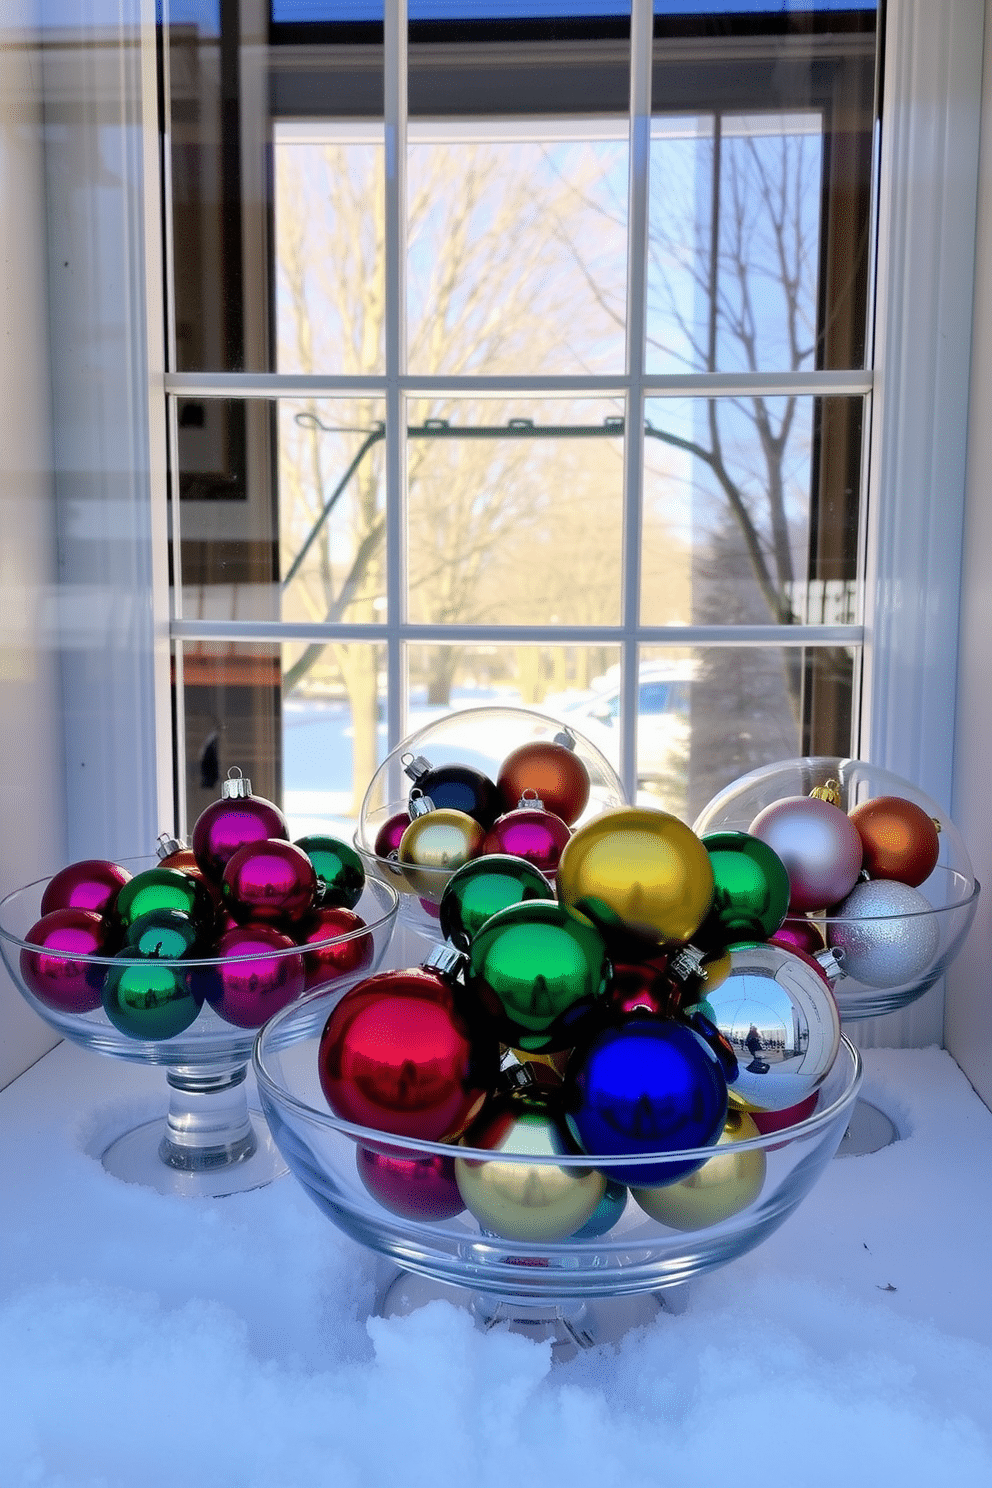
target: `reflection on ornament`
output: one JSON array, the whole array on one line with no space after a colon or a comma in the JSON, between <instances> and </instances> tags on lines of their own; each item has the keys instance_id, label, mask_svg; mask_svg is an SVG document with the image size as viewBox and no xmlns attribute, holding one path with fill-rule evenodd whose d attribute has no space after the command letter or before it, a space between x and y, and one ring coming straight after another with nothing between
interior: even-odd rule
<instances>
[{"instance_id":1,"label":"reflection on ornament","mask_svg":"<svg viewBox=\"0 0 992 1488\"><path fill-rule=\"evenodd\" d=\"M150 957L134 960L136 952L133 947L126 947L108 970L102 996L103 1007L110 1022L127 1036L136 1039L158 1041L174 1037L190 1026L198 1015L203 999L198 985L180 964Z\"/></svg>"},{"instance_id":2,"label":"reflection on ornament","mask_svg":"<svg viewBox=\"0 0 992 1488\"><path fill-rule=\"evenodd\" d=\"M125 947L130 949L130 954L159 959L177 960L193 953L200 933L196 924L187 914L171 909L155 909L135 919L128 928L125 937Z\"/></svg>"},{"instance_id":3,"label":"reflection on ornament","mask_svg":"<svg viewBox=\"0 0 992 1488\"><path fill-rule=\"evenodd\" d=\"M552 1242L568 1237L590 1220L605 1195L606 1178L593 1168L455 1157L455 1175L464 1203L484 1229L503 1238L521 1241ZM517 1103L511 1097L490 1107L462 1141L464 1145L517 1156L563 1156L576 1150L555 1116L534 1102Z\"/></svg>"},{"instance_id":4,"label":"reflection on ornament","mask_svg":"<svg viewBox=\"0 0 992 1488\"><path fill-rule=\"evenodd\" d=\"M940 850L938 826L923 808L908 800L892 795L876 797L857 806L850 813L850 818L857 830L863 845L863 865L871 879L897 880L914 888L924 882L936 866Z\"/></svg>"},{"instance_id":5,"label":"reflection on ornament","mask_svg":"<svg viewBox=\"0 0 992 1488\"><path fill-rule=\"evenodd\" d=\"M780 926L788 910L790 894L789 876L782 861L771 847L759 838L743 832L728 831L705 835L702 839L714 870L714 890L710 910L693 937L693 943L704 949L722 950L769 939Z\"/></svg>"},{"instance_id":6,"label":"reflection on ornament","mask_svg":"<svg viewBox=\"0 0 992 1488\"><path fill-rule=\"evenodd\" d=\"M156 867L134 875L120 890L115 901L114 916L126 931L133 923L154 910L173 910L188 916L203 928L212 923L214 915L214 903L201 882L176 869Z\"/></svg>"},{"instance_id":7,"label":"reflection on ornament","mask_svg":"<svg viewBox=\"0 0 992 1488\"><path fill-rule=\"evenodd\" d=\"M407 1152L397 1148L375 1148L360 1146L356 1150L356 1164L359 1176L366 1189L384 1208L402 1218L432 1222L447 1220L462 1212L465 1206L456 1182L453 1157Z\"/></svg>"},{"instance_id":8,"label":"reflection on ornament","mask_svg":"<svg viewBox=\"0 0 992 1488\"><path fill-rule=\"evenodd\" d=\"M311 859L303 849L285 840L268 839L264 841L245 844L232 855L224 869L222 884L225 906L237 920L279 925L299 919L314 907L317 894L317 876Z\"/></svg>"},{"instance_id":9,"label":"reflection on ornament","mask_svg":"<svg viewBox=\"0 0 992 1488\"><path fill-rule=\"evenodd\" d=\"M675 989L666 974L668 958L662 955L649 960L632 963L618 962L613 964L606 995L610 1007L616 1014L623 1016L637 1012L645 1012L667 1017L673 1013L677 998Z\"/></svg>"},{"instance_id":10,"label":"reflection on ornament","mask_svg":"<svg viewBox=\"0 0 992 1488\"><path fill-rule=\"evenodd\" d=\"M567 1106L567 1122L581 1149L592 1155L645 1155L713 1145L723 1129L728 1109L727 1086L719 1061L703 1039L685 1025L636 1014L617 1025L604 1027L572 1055L565 1078L570 1090ZM609 1175L617 1181L642 1185L673 1182L693 1171L704 1159L697 1161L637 1165L610 1164Z\"/></svg>"},{"instance_id":11,"label":"reflection on ornament","mask_svg":"<svg viewBox=\"0 0 992 1488\"><path fill-rule=\"evenodd\" d=\"M40 914L44 916L57 909L76 908L103 914L111 910L119 890L132 876L128 869L106 860L88 859L69 865L58 872L50 879L43 892L40 904Z\"/></svg>"},{"instance_id":12,"label":"reflection on ornament","mask_svg":"<svg viewBox=\"0 0 992 1488\"><path fill-rule=\"evenodd\" d=\"M861 839L852 821L841 808L829 801L809 796L791 796L774 802L759 812L750 824L749 832L772 848L785 866L790 882L790 909L793 914L822 909L843 899L856 882L862 863Z\"/></svg>"},{"instance_id":13,"label":"reflection on ornament","mask_svg":"<svg viewBox=\"0 0 992 1488\"><path fill-rule=\"evenodd\" d=\"M569 1014L604 996L610 967L604 941L590 921L557 902L536 899L512 905L492 916L472 940L469 955L468 984L473 993L498 1014L500 1038L529 1051L545 1051L569 1046L576 1041Z\"/></svg>"},{"instance_id":14,"label":"reflection on ornament","mask_svg":"<svg viewBox=\"0 0 992 1488\"><path fill-rule=\"evenodd\" d=\"M883 988L911 983L929 972L939 949L939 927L931 906L919 890L902 883L881 879L857 884L848 896L832 910L828 926L828 944L843 954L842 967L845 975L868 986Z\"/></svg>"},{"instance_id":15,"label":"reflection on ornament","mask_svg":"<svg viewBox=\"0 0 992 1488\"><path fill-rule=\"evenodd\" d=\"M488 1041L466 1018L463 1002L449 982L436 973L417 968L377 973L346 992L328 1017L319 1042L318 1069L321 1088L332 1111L347 1121L419 1140L441 1141L458 1135L476 1113L498 1074L498 1046L494 1038Z\"/></svg>"},{"instance_id":16,"label":"reflection on ornament","mask_svg":"<svg viewBox=\"0 0 992 1488\"><path fill-rule=\"evenodd\" d=\"M364 889L366 877L362 860L353 847L337 838L322 834L312 834L297 839L294 845L303 851L311 861L317 877L317 902L320 906L353 909L359 900Z\"/></svg>"},{"instance_id":17,"label":"reflection on ornament","mask_svg":"<svg viewBox=\"0 0 992 1488\"><path fill-rule=\"evenodd\" d=\"M733 951L731 974L720 986L706 992L713 1021L732 1046L739 1061L739 1075L730 1088L734 1105L757 1110L779 1110L796 1105L818 1087L830 1069L839 1048L840 1024L836 1003L821 967L812 958L778 945L766 944Z\"/></svg>"},{"instance_id":18,"label":"reflection on ornament","mask_svg":"<svg viewBox=\"0 0 992 1488\"><path fill-rule=\"evenodd\" d=\"M505 809L513 809L527 791L533 791L543 804L545 810L553 813L570 826L581 816L588 802L590 793L590 779L584 763L567 743L554 741L532 741L518 746L505 757L499 769L497 784Z\"/></svg>"},{"instance_id":19,"label":"reflection on ornament","mask_svg":"<svg viewBox=\"0 0 992 1488\"><path fill-rule=\"evenodd\" d=\"M652 1219L677 1230L686 1232L711 1226L743 1210L758 1198L764 1183L767 1165L765 1153L761 1148L733 1151L733 1145L759 1136L758 1129L753 1119L743 1112L731 1110L716 1145L717 1153L693 1173L673 1184L662 1187L631 1186L631 1193L638 1204Z\"/></svg>"},{"instance_id":20,"label":"reflection on ornament","mask_svg":"<svg viewBox=\"0 0 992 1488\"><path fill-rule=\"evenodd\" d=\"M576 830L562 853L558 873L559 899L590 917L606 935L629 932L652 944L689 941L709 909L715 883L709 855L699 838L673 814L644 808L628 807L609 811Z\"/></svg>"},{"instance_id":21,"label":"reflection on ornament","mask_svg":"<svg viewBox=\"0 0 992 1488\"><path fill-rule=\"evenodd\" d=\"M107 968L105 964L92 964L77 957L97 957L108 954L108 929L104 920L94 911L72 907L50 911L33 925L24 938L34 949L22 948L19 960L21 976L32 994L47 1007L63 1013L86 1013L100 1006L102 988Z\"/></svg>"},{"instance_id":22,"label":"reflection on ornament","mask_svg":"<svg viewBox=\"0 0 992 1488\"><path fill-rule=\"evenodd\" d=\"M459 809L436 808L414 818L404 833L398 851L398 860L402 866L405 882L415 894L429 898L439 899L449 875L479 853L485 833L479 822Z\"/></svg>"},{"instance_id":23,"label":"reflection on ornament","mask_svg":"<svg viewBox=\"0 0 992 1488\"><path fill-rule=\"evenodd\" d=\"M222 1019L241 1028L258 1028L277 1012L302 994L304 987L304 970L302 954L291 939L270 925L242 925L225 933L216 947L220 965L203 969L201 986L206 987L206 996Z\"/></svg>"},{"instance_id":24,"label":"reflection on ornament","mask_svg":"<svg viewBox=\"0 0 992 1488\"><path fill-rule=\"evenodd\" d=\"M508 854L488 854L469 861L455 871L445 886L441 899L439 913L442 934L458 949L467 951L474 937L494 914L514 904L537 899L554 900L554 891L541 871L522 859Z\"/></svg>"},{"instance_id":25,"label":"reflection on ornament","mask_svg":"<svg viewBox=\"0 0 992 1488\"><path fill-rule=\"evenodd\" d=\"M374 942L371 934L356 933L366 929L365 921L351 909L322 906L311 913L294 931L294 938L304 951L305 990L309 992L330 984L344 977L356 975L371 966L374 955Z\"/></svg>"}]
</instances>

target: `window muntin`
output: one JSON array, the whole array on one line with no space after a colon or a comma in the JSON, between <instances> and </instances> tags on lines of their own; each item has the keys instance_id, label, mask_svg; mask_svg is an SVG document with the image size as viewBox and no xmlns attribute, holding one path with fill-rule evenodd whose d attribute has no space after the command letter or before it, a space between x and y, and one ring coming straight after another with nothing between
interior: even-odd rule
<instances>
[{"instance_id":1,"label":"window muntin","mask_svg":"<svg viewBox=\"0 0 992 1488\"><path fill-rule=\"evenodd\" d=\"M236 111L241 232L213 233L220 267L197 312L216 323L200 338L199 360L182 356L179 332L175 365L193 371L278 368L279 375L346 379L335 418L347 400L386 407L375 508L384 515L375 592L322 620L293 608L281 587L304 520L292 507L281 429L298 438L300 424L289 425L252 394L251 370L227 399L204 400L221 430L213 443L227 450L227 478L246 497L242 505L214 500L209 514L195 459L180 460L184 500L177 505L185 584L198 545L201 575L220 572L234 586L271 597L247 618L230 622L253 637L295 635L309 646L381 645L385 660L366 667L364 702L356 704L388 721L391 739L415 716L418 685L458 706L458 670L438 659L498 644L500 652L603 654L604 665L579 668L583 689L616 665L619 759L633 788L652 784L642 771L637 671L659 652L670 661L691 641L690 653L700 666L715 659L720 635L699 633L733 623L742 642L769 619L805 628L794 644L750 650L747 663L798 678L784 723L768 727L766 740L792 738L790 751L849 748L860 660L859 594L862 398L871 380L858 374L864 360L874 37L863 13L839 21L818 6L801 28L781 20L700 20L676 45L667 15L656 16L650 149L632 172L597 276L569 250L600 317L602 332L577 355L579 314L560 337L553 276L535 276L538 346L521 350L520 339L505 360L454 356L446 319L432 316L417 277L446 240L437 232L427 253L403 211L418 172L418 153L429 163L463 149L481 149L512 175L517 147L538 145L543 163L591 142L613 162L600 178L616 189L627 140L617 124L630 100L630 21L622 14L600 24L586 17L563 38L490 20L473 34L426 14L411 15L408 78L410 148L404 158L407 193L389 183L386 119L400 118L389 79L383 82L382 28L367 17L307 24L274 19L266 33L256 7L242 0L238 108L219 111L228 129ZM534 401L527 379L541 378L541 394L575 402L575 371L623 423L620 494L605 502L603 571L617 564L615 611L588 618L572 607L564 621L533 585L531 614L452 617L417 605L416 562L429 574L423 541L418 548L416 483L409 480L409 454L417 442L405 431L448 413L433 413L439 398L481 414L499 404L501 412ZM716 620L697 614L692 597L702 556L700 538L717 509L699 469L681 467L681 493L673 505L671 466L657 460L661 442L639 427L682 402L690 431L708 421L712 404L730 419L758 390L771 408L773 398L793 398L802 426L785 531L772 534L779 551L789 551L791 576L776 567L776 612L725 614ZM756 297L765 313L759 356L747 359L706 290L713 264L730 259L727 234L712 229L714 199L734 200L722 162L728 149L797 142L814 149L816 275L806 277L800 298L807 330L798 362L770 293ZM357 219L377 252L362 292L389 302L376 334L349 338L315 300L294 324L287 276L279 269L289 239L278 221L291 165L334 138L339 161L357 161L364 150L364 216ZM656 277L652 278L652 204L673 174L664 151L689 141L693 210L682 247L697 241L706 251L679 259L687 285L679 339L673 317L664 328ZM504 667L494 690L540 703L575 689L568 666ZM176 315L191 303L184 234L196 213L173 211ZM173 632L181 643L204 640L223 627L212 614L192 619L186 593ZM336 257L315 246L328 226L319 212L300 213L321 273L334 277ZM212 241L203 223L232 217L230 198L201 203L200 241ZM813 397L818 373L838 370L848 397ZM275 728L274 794L293 788ZM791 388L734 384L751 367ZM643 251L636 242L638 192L649 207ZM656 530L658 506L682 525L676 536ZM242 335L232 336L229 300L238 296ZM190 428L178 419L179 445L190 455ZM479 276L459 290L482 303ZM734 773L741 749L725 752L727 779ZM693 750L701 716L691 705ZM414 658L439 668L436 677L419 670ZM486 378L503 378L497 401ZM469 567L467 553L455 558L463 577ZM745 652L727 648L738 671ZM656 595L677 601L661 614ZM433 342L434 360L416 349ZM693 387L692 379L710 377L709 387Z\"/></svg>"}]
</instances>

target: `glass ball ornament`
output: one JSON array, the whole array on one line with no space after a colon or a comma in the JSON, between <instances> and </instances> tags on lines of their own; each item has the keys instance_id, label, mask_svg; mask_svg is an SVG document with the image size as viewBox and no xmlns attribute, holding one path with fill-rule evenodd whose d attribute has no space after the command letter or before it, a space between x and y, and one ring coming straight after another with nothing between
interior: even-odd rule
<instances>
[{"instance_id":1,"label":"glass ball ornament","mask_svg":"<svg viewBox=\"0 0 992 1488\"><path fill-rule=\"evenodd\" d=\"M313 865L317 879L317 905L352 909L361 896L366 877L364 866L354 847L338 838L325 834L309 834L295 840L294 845L304 851Z\"/></svg>"},{"instance_id":2,"label":"glass ball ornament","mask_svg":"<svg viewBox=\"0 0 992 1488\"><path fill-rule=\"evenodd\" d=\"M524 859L549 876L554 876L563 850L571 835L571 830L561 817L545 809L539 798L528 799L526 792L516 808L501 815L486 834L481 847L481 853L509 854Z\"/></svg>"},{"instance_id":3,"label":"glass ball ornament","mask_svg":"<svg viewBox=\"0 0 992 1488\"><path fill-rule=\"evenodd\" d=\"M103 914L111 909L119 891L132 875L125 867L103 859L86 859L69 865L54 874L47 884L40 906L41 914L45 915L57 909L78 908Z\"/></svg>"},{"instance_id":4,"label":"glass ball ornament","mask_svg":"<svg viewBox=\"0 0 992 1488\"><path fill-rule=\"evenodd\" d=\"M268 923L238 925L223 935L217 944L217 964L204 980L205 997L224 1021L245 1029L256 1029L282 1008L302 995L305 985L304 957L292 939Z\"/></svg>"},{"instance_id":5,"label":"glass ball ornament","mask_svg":"<svg viewBox=\"0 0 992 1488\"><path fill-rule=\"evenodd\" d=\"M452 874L443 891L439 908L440 927L445 939L461 951L468 951L475 936L494 914L515 904L536 899L554 901L554 891L543 873L529 862L513 855L492 853L469 861Z\"/></svg>"},{"instance_id":6,"label":"glass ball ornament","mask_svg":"<svg viewBox=\"0 0 992 1488\"><path fill-rule=\"evenodd\" d=\"M809 795L786 797L763 808L750 822L747 833L763 842L774 851L786 868L790 887L789 907L794 913L817 911L844 898L856 882L862 866L861 839L851 819L843 809L830 800Z\"/></svg>"},{"instance_id":7,"label":"glass ball ornament","mask_svg":"<svg viewBox=\"0 0 992 1488\"><path fill-rule=\"evenodd\" d=\"M710 859L714 875L713 900L704 920L692 937L693 943L704 950L721 952L739 945L768 940L780 927L788 912L790 895L789 875L781 859L767 843L749 833L722 832L709 834L701 839Z\"/></svg>"},{"instance_id":8,"label":"glass ball ornament","mask_svg":"<svg viewBox=\"0 0 992 1488\"><path fill-rule=\"evenodd\" d=\"M840 1020L835 1000L824 971L814 959L784 946L765 944L732 950L730 975L717 987L707 990L708 1016L733 1049L738 1063L738 1074L730 1085L730 1100L739 1107L762 1111L790 1108L808 1096L824 1080L837 1054L840 1038Z\"/></svg>"},{"instance_id":9,"label":"glass ball ornament","mask_svg":"<svg viewBox=\"0 0 992 1488\"><path fill-rule=\"evenodd\" d=\"M222 884L224 906L239 923L250 921L270 924L278 927L300 919L315 907L318 893L317 873L310 856L301 848L283 839L267 839L263 841L246 843L232 854L224 868Z\"/></svg>"},{"instance_id":10,"label":"glass ball ornament","mask_svg":"<svg viewBox=\"0 0 992 1488\"><path fill-rule=\"evenodd\" d=\"M299 1183L329 1221L381 1259L403 1269L384 1275L375 1306L382 1316L394 1316L439 1296L468 1307L485 1324L528 1316L561 1359L576 1347L608 1343L628 1327L658 1319L657 1291L734 1262L785 1222L826 1169L843 1136L861 1082L860 1056L846 1038L821 1088L815 1112L772 1134L751 1139L767 1159L759 1195L718 1223L681 1231L650 1217L629 1195L619 1170L639 1170L644 1187L649 1173L662 1170L656 1189L714 1158L721 1150L715 1145L627 1156L497 1151L468 1146L465 1132L457 1144L390 1137L335 1116L320 1089L318 1055L321 1020L339 1000L333 987L278 1014L260 1031L252 1058L260 1098L274 1136ZM403 1160L493 1164L512 1182L521 1190L538 1169L585 1175L592 1167L606 1181L603 1195L587 1221L559 1239L510 1239L467 1209L440 1219L428 1197L422 1206L429 1212L409 1214L388 1195L377 1196L365 1181L365 1159L356 1160L358 1149L402 1151ZM406 1189L419 1191L420 1175L413 1174Z\"/></svg>"},{"instance_id":11,"label":"glass ball ornament","mask_svg":"<svg viewBox=\"0 0 992 1488\"><path fill-rule=\"evenodd\" d=\"M450 712L411 733L387 756L371 779L363 801L354 841L367 871L393 885L401 896L399 920L434 943L443 937L436 912L449 877L459 864L440 862L417 865L414 882L392 854L398 850L397 825L404 815L413 820L410 808L411 779L403 761L420 756L433 767L463 764L499 784L500 770L519 751L524 750L524 775L512 774L506 793L500 788L498 814L515 809L525 789L535 789L546 807L571 825L585 822L627 801L622 783L606 757L584 736L547 715L526 708L493 706ZM557 794L553 788L556 777L563 783Z\"/></svg>"},{"instance_id":12,"label":"glass ball ornament","mask_svg":"<svg viewBox=\"0 0 992 1488\"><path fill-rule=\"evenodd\" d=\"M208 927L214 918L215 904L201 882L178 869L157 866L131 876L117 894L112 911L113 917L126 932L135 922L153 911L171 910L187 915L202 928Z\"/></svg>"},{"instance_id":13,"label":"glass ball ornament","mask_svg":"<svg viewBox=\"0 0 992 1488\"><path fill-rule=\"evenodd\" d=\"M303 951L305 990L310 992L370 970L375 958L374 938L360 915L343 907L321 906L310 913L293 931L293 938Z\"/></svg>"},{"instance_id":14,"label":"glass ball ornament","mask_svg":"<svg viewBox=\"0 0 992 1488\"><path fill-rule=\"evenodd\" d=\"M229 858L244 844L275 838L288 840L289 832L287 822L280 808L267 799L253 794L250 780L233 769L222 784L221 798L205 807L194 824L191 836L191 847L197 863L207 877L219 882Z\"/></svg>"},{"instance_id":15,"label":"glass ball ornament","mask_svg":"<svg viewBox=\"0 0 992 1488\"><path fill-rule=\"evenodd\" d=\"M880 986L858 976L855 963L841 962L841 974L832 984L842 1019L858 1019L879 1015L908 1005L932 988L954 960L972 925L980 889L962 833L949 815L929 794L894 772L862 760L832 756L807 756L777 762L742 776L713 797L693 823L699 835L726 830L746 831L757 815L767 807L788 797L807 796L816 789L835 796L856 827L861 808L880 799L885 805L893 799L919 809L904 813L928 837L920 817L934 823L939 854L927 877L913 887L930 908L929 926L936 928L936 941L927 960L919 957L900 980ZM922 938L922 919L894 914L885 919L859 919L841 910L836 899L808 917L821 941L833 944L836 937L857 936L862 932L872 940L883 934L898 936L902 929L919 943ZM777 940L799 918L791 911L786 925L775 935ZM913 857L919 849L921 840L914 836Z\"/></svg>"},{"instance_id":16,"label":"glass ball ornament","mask_svg":"<svg viewBox=\"0 0 992 1488\"><path fill-rule=\"evenodd\" d=\"M672 1184L660 1187L631 1186L632 1197L647 1214L661 1223L680 1231L691 1232L717 1224L753 1204L762 1192L766 1176L767 1158L760 1144L749 1146L741 1145L759 1137L759 1130L752 1117L741 1111L731 1110L715 1146L714 1154L694 1172Z\"/></svg>"},{"instance_id":17,"label":"glass ball ornament","mask_svg":"<svg viewBox=\"0 0 992 1488\"><path fill-rule=\"evenodd\" d=\"M439 874L444 875L446 883L452 873L479 854L486 831L475 817L457 809L440 807L415 814L401 840L397 853L397 863L407 886L419 896L430 898Z\"/></svg>"},{"instance_id":18,"label":"glass ball ornament","mask_svg":"<svg viewBox=\"0 0 992 1488\"><path fill-rule=\"evenodd\" d=\"M402 1218L434 1223L453 1218L464 1210L465 1204L456 1180L454 1155L408 1153L400 1148L357 1146L356 1151L356 1167L361 1181L372 1197L391 1213Z\"/></svg>"},{"instance_id":19,"label":"glass ball ornament","mask_svg":"<svg viewBox=\"0 0 992 1488\"><path fill-rule=\"evenodd\" d=\"M280 961L298 968L307 953L350 955L357 943L372 949L361 970L338 975L332 984L336 997L378 966L389 943L399 906L396 892L382 881L367 882L358 906L363 928L340 935L328 924L326 938L305 949L283 936L277 949L254 947L246 957L221 959L217 951L218 928L198 926L179 911L159 908L132 919L124 934L115 916L77 910L58 911L44 948L28 937L42 917L39 908L50 880L43 879L8 893L0 903L0 957L29 1007L62 1037L93 1053L163 1069L162 1113L145 1115L117 1132L97 1155L110 1175L174 1195L207 1197L252 1189L285 1172L285 1163L257 1109L249 1110L250 1085L244 1077L264 1004L244 1026L224 1019L208 999L247 971L248 993L257 998L262 987L281 983ZM123 862L130 881L159 864L154 855ZM55 938L54 932L65 916L84 916L71 941ZM112 1018L102 994L119 977ZM232 925L231 929L243 935L248 927Z\"/></svg>"},{"instance_id":20,"label":"glass ball ornament","mask_svg":"<svg viewBox=\"0 0 992 1488\"><path fill-rule=\"evenodd\" d=\"M844 973L867 985L882 988L900 986L921 976L933 962L939 946L939 927L928 902L918 890L906 884L888 879L878 879L856 884L844 901L835 907L828 929L828 944L842 955L841 967Z\"/></svg>"}]
</instances>

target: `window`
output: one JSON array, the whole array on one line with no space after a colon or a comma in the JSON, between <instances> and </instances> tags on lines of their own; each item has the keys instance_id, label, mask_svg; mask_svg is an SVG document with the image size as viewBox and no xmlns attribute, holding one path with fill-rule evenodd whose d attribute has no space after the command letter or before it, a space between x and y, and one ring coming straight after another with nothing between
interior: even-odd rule
<instances>
[{"instance_id":1,"label":"window","mask_svg":"<svg viewBox=\"0 0 992 1488\"><path fill-rule=\"evenodd\" d=\"M768 758L852 750L864 663L865 461L872 380L867 370L875 154L876 40L874 4L676 6L623 0L567 5L464 0L375 0L197 0L171 7L162 50L167 145L174 666L181 822L193 820L233 763L285 806L296 831L348 826L379 759L412 726L447 708L505 699L571 719L610 755L639 799L692 817L719 786Z\"/></svg>"}]
</instances>

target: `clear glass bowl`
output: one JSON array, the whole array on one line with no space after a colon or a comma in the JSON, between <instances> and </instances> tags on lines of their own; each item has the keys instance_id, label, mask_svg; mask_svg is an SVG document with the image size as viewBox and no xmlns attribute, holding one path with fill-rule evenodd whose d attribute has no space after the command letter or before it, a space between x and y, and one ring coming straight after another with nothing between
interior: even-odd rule
<instances>
[{"instance_id":1,"label":"clear glass bowl","mask_svg":"<svg viewBox=\"0 0 992 1488\"><path fill-rule=\"evenodd\" d=\"M917 889L927 905L911 913L854 918L829 911L811 916L827 944L875 946L879 951L866 959L879 965L881 973L870 981L844 971L832 985L842 1019L861 1019L895 1011L916 1000L937 983L957 955L975 917L979 888L965 844L957 827L930 796L896 774L864 761L826 756L810 756L778 762L746 774L715 795L692 825L699 837L723 831L747 831L761 809L787 797L806 796L831 780L838 782L844 811L881 796L899 796L922 808L939 826L939 857L932 873ZM924 948L908 976L899 975L899 938Z\"/></svg>"},{"instance_id":2,"label":"clear glass bowl","mask_svg":"<svg viewBox=\"0 0 992 1488\"><path fill-rule=\"evenodd\" d=\"M361 1179L359 1152L399 1152L409 1158L461 1158L525 1169L538 1165L581 1172L593 1167L606 1176L631 1166L632 1158L524 1157L399 1138L341 1121L329 1111L318 1081L319 1034L338 996L331 991L314 995L276 1015L258 1034L253 1059L260 1099L273 1136L295 1177L335 1225L401 1270L382 1294L381 1312L404 1311L433 1294L466 1299L483 1323L526 1321L532 1335L550 1337L559 1349L602 1342L658 1312L660 1290L677 1286L752 1249L779 1226L809 1192L843 1138L862 1077L860 1056L846 1038L821 1088L814 1113L794 1125L726 1147L646 1156L632 1161L648 1170L731 1153L743 1159L750 1175L742 1207L710 1223L679 1230L650 1217L624 1186L618 1185L619 1198L603 1234L580 1233L555 1243L505 1239L485 1231L467 1210L442 1220L405 1217L380 1203ZM617 1305L630 1298L641 1298L639 1307Z\"/></svg>"},{"instance_id":3,"label":"clear glass bowl","mask_svg":"<svg viewBox=\"0 0 992 1488\"><path fill-rule=\"evenodd\" d=\"M84 1013L63 1012L39 1000L25 980L21 964L22 953L38 950L24 939L41 916L41 902L49 879L41 879L10 893L0 903L0 955L14 983L33 1010L65 1038L96 1053L137 1063L164 1067L169 1094L168 1114L137 1126L117 1137L100 1156L105 1168L117 1177L173 1193L215 1196L261 1186L286 1169L262 1122L253 1122L248 1110L246 1076L257 1028L236 1026L220 1017L206 1000L191 1025L182 1032L162 1040L131 1037L113 1024L101 1006ZM390 940L398 910L398 897L390 885L369 878L353 911L365 921L365 927L304 948L309 952L343 947L366 936L372 944L360 971L339 978L333 985L342 992L379 966ZM64 957L80 965L98 988L111 966L119 966L121 958L73 955ZM219 961L189 957L179 961L159 960L157 966L181 968L207 981ZM301 954L301 947L234 959L271 963ZM159 865L158 858L142 858L122 864L134 875Z\"/></svg>"},{"instance_id":4,"label":"clear glass bowl","mask_svg":"<svg viewBox=\"0 0 992 1488\"><path fill-rule=\"evenodd\" d=\"M375 852L380 831L388 822L407 811L413 781L404 769L405 760L422 755L434 768L454 764L469 765L495 782L503 761L519 746L534 742L553 742L565 733L573 740L575 754L586 767L590 784L588 803L572 826L583 824L605 811L628 804L622 783L609 761L588 739L563 722L525 708L491 706L452 712L409 735L385 759L372 778L363 801L354 841L368 873L391 883L400 893L399 920L431 941L442 939L436 911L452 870L418 866L413 885L395 860Z\"/></svg>"}]
</instances>

